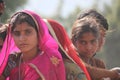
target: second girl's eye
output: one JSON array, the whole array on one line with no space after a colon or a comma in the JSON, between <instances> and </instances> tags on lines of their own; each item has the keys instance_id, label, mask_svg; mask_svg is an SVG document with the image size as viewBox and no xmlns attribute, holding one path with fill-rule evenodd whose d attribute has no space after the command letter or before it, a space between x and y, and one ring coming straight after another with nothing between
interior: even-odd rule
<instances>
[{"instance_id":1,"label":"second girl's eye","mask_svg":"<svg viewBox=\"0 0 120 80\"><path fill-rule=\"evenodd\" d=\"M83 45L84 45L88 44L86 42L81 40L81 41L78 42Z\"/></svg>"},{"instance_id":2,"label":"second girl's eye","mask_svg":"<svg viewBox=\"0 0 120 80\"><path fill-rule=\"evenodd\" d=\"M20 36L20 32L18 31L13 31L13 33L11 33L15 36Z\"/></svg>"}]
</instances>

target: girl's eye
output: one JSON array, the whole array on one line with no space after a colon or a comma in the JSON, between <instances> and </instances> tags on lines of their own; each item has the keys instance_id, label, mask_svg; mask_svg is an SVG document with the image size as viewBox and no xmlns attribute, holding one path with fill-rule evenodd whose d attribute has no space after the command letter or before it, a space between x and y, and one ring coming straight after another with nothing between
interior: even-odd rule
<instances>
[{"instance_id":1,"label":"girl's eye","mask_svg":"<svg viewBox=\"0 0 120 80\"><path fill-rule=\"evenodd\" d=\"M25 33L27 35L31 35L32 31L30 30L26 30Z\"/></svg>"},{"instance_id":2,"label":"girl's eye","mask_svg":"<svg viewBox=\"0 0 120 80\"><path fill-rule=\"evenodd\" d=\"M86 42L84 41L80 41L80 42L82 45L86 45Z\"/></svg>"},{"instance_id":3,"label":"girl's eye","mask_svg":"<svg viewBox=\"0 0 120 80\"><path fill-rule=\"evenodd\" d=\"M20 36L20 32L16 31L14 31L13 34L15 36Z\"/></svg>"},{"instance_id":4,"label":"girl's eye","mask_svg":"<svg viewBox=\"0 0 120 80\"><path fill-rule=\"evenodd\" d=\"M93 44L97 42L97 40L92 40L91 43Z\"/></svg>"}]
</instances>

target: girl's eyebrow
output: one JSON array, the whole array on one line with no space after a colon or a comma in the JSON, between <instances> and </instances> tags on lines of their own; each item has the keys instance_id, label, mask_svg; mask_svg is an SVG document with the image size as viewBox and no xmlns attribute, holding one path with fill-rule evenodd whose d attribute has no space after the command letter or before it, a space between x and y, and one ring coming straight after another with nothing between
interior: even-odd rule
<instances>
[{"instance_id":1,"label":"girl's eyebrow","mask_svg":"<svg viewBox=\"0 0 120 80\"><path fill-rule=\"evenodd\" d=\"M13 32L20 32L17 30L13 30Z\"/></svg>"},{"instance_id":2,"label":"girl's eyebrow","mask_svg":"<svg viewBox=\"0 0 120 80\"><path fill-rule=\"evenodd\" d=\"M32 30L31 28L27 28L23 31ZM15 29L12 31L21 31L19 29Z\"/></svg>"}]
</instances>

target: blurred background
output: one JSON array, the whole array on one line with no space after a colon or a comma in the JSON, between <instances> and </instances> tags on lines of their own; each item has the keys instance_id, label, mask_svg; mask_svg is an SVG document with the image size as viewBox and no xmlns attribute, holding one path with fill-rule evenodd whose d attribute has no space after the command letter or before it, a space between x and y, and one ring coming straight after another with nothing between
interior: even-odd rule
<instances>
[{"instance_id":1,"label":"blurred background","mask_svg":"<svg viewBox=\"0 0 120 80\"><path fill-rule=\"evenodd\" d=\"M3 14L0 19L1 24L2 23L6 23L8 19L9 19L11 15L17 11L25 9L28 9L34 11L42 16L42 18L51 18L56 20L62 24L65 28L68 33L69 37L70 35L72 25L76 18L78 14L82 11L86 9L91 9L91 8L95 9L107 18L109 24L110 30L113 30L113 32L108 33L106 37L107 37L105 45L102 50L98 53L97 53L96 57L97 57L103 60L105 63L108 69L115 67L120 67L120 21L119 23L120 19L120 0L4 0L5 4L5 9Z\"/></svg>"}]
</instances>

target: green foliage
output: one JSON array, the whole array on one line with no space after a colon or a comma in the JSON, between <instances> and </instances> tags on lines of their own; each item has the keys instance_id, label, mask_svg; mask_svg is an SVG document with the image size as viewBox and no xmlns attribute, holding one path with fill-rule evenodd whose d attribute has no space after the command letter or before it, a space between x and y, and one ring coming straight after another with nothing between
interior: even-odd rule
<instances>
[{"instance_id":1,"label":"green foliage","mask_svg":"<svg viewBox=\"0 0 120 80\"><path fill-rule=\"evenodd\" d=\"M70 35L71 29L74 22L75 21L78 14L79 12L80 14L80 8L78 6L76 9L65 18L60 15L62 14L57 15L59 14L57 14L54 16L52 18L58 21L62 24L63 24L63 25L68 33L69 37ZM60 12L59 12L57 13L62 13ZM61 8L62 8L62 7L61 6ZM60 11L60 10L59 9L59 11Z\"/></svg>"},{"instance_id":2,"label":"green foliage","mask_svg":"<svg viewBox=\"0 0 120 80\"><path fill-rule=\"evenodd\" d=\"M120 46L120 22L119 24L120 18L120 3L119 5L120 1L120 0L112 0L112 3L115 3L109 6L105 7L105 13L107 14L105 14L109 22L110 29L114 31L110 33L109 34L107 38L106 44L105 48L106 46L106 50L105 53L106 51L107 64L109 68L116 66L119 66L120 68L120 61L119 63L120 57L120 53L119 55L120 49L119 50Z\"/></svg>"},{"instance_id":3,"label":"green foliage","mask_svg":"<svg viewBox=\"0 0 120 80\"><path fill-rule=\"evenodd\" d=\"M108 32L107 34L109 34L105 37L107 37L105 45L102 50L101 52L97 53L97 57L102 58L105 62L108 68L113 68L111 67L119 66L120 68L120 61L119 63L120 53L119 55L120 49L119 50L120 46L120 26L119 28L120 24L119 22L120 20L120 0L109 0L113 2L111 3L115 3L113 4L108 4L110 5L106 4L102 5L103 7L102 11L100 8L101 6L98 4L101 3L97 1L97 0L96 1L93 6L94 10L95 9L107 18L109 25L109 30L112 30L112 32ZM60 22L61 22L68 32L69 36L70 35L71 29L72 26L74 21L75 21L76 17L78 14L79 12L80 14L81 9L77 7L72 13L67 16L67 18L65 18L60 15L61 11L60 13L61 10L60 9L62 9L62 5L60 5L59 8L58 12L59 14L59 15L54 16L54 20L55 19Z\"/></svg>"},{"instance_id":4,"label":"green foliage","mask_svg":"<svg viewBox=\"0 0 120 80\"><path fill-rule=\"evenodd\" d=\"M105 61L106 65L108 68L112 68L117 66L120 67L120 61L119 63L120 57L120 53L119 55L120 49L119 50L120 46L120 21L119 23L120 19L120 0L110 0L111 4L105 4L104 3L103 8L102 10L99 8L103 6L99 6L99 2L96 0L96 1L93 6L93 8L94 8L103 15L104 15L107 20L108 20L109 26L109 30L107 34L108 34L106 37L106 41L105 46L104 46L102 51L99 53L97 53L97 57L100 58L101 58Z\"/></svg>"},{"instance_id":5,"label":"green foliage","mask_svg":"<svg viewBox=\"0 0 120 80\"><path fill-rule=\"evenodd\" d=\"M11 15L13 13L19 8L26 4L27 0L4 0L5 4L5 10L2 16L1 15L1 20L2 22L6 22L6 21Z\"/></svg>"},{"instance_id":6,"label":"green foliage","mask_svg":"<svg viewBox=\"0 0 120 80\"><path fill-rule=\"evenodd\" d=\"M69 36L71 33L71 29L73 25L75 20L76 20L77 16L80 12L81 11L79 7L75 7L77 8L66 18L64 23L66 28L66 31L67 29Z\"/></svg>"},{"instance_id":7,"label":"green foliage","mask_svg":"<svg viewBox=\"0 0 120 80\"><path fill-rule=\"evenodd\" d=\"M112 1L113 4L107 4L103 3L105 4L103 5L98 4L101 2L99 1L98 3L98 0L93 0L95 1L92 7L94 9L95 9L103 15L104 15L107 20L108 20L109 26L109 30L112 30L112 32L108 32L107 34L109 34L105 37L107 38L106 41L106 42L102 50L98 53L97 53L96 57L103 59L109 69L110 68L117 66L120 67L120 61L119 63L120 53L119 55L120 49L119 50L120 46L120 21L119 23L120 19L120 0L110 0L108 1ZM60 15L62 14L60 14L63 8L62 6L63 6L62 4L63 0L61 0L59 6L58 4L57 14L51 17L54 19L58 21L64 26L68 33L70 35L72 24L73 26L73 23L75 20L79 12L80 14L81 10L79 7L78 7L65 18ZM99 8L104 7L101 9Z\"/></svg>"}]
</instances>

